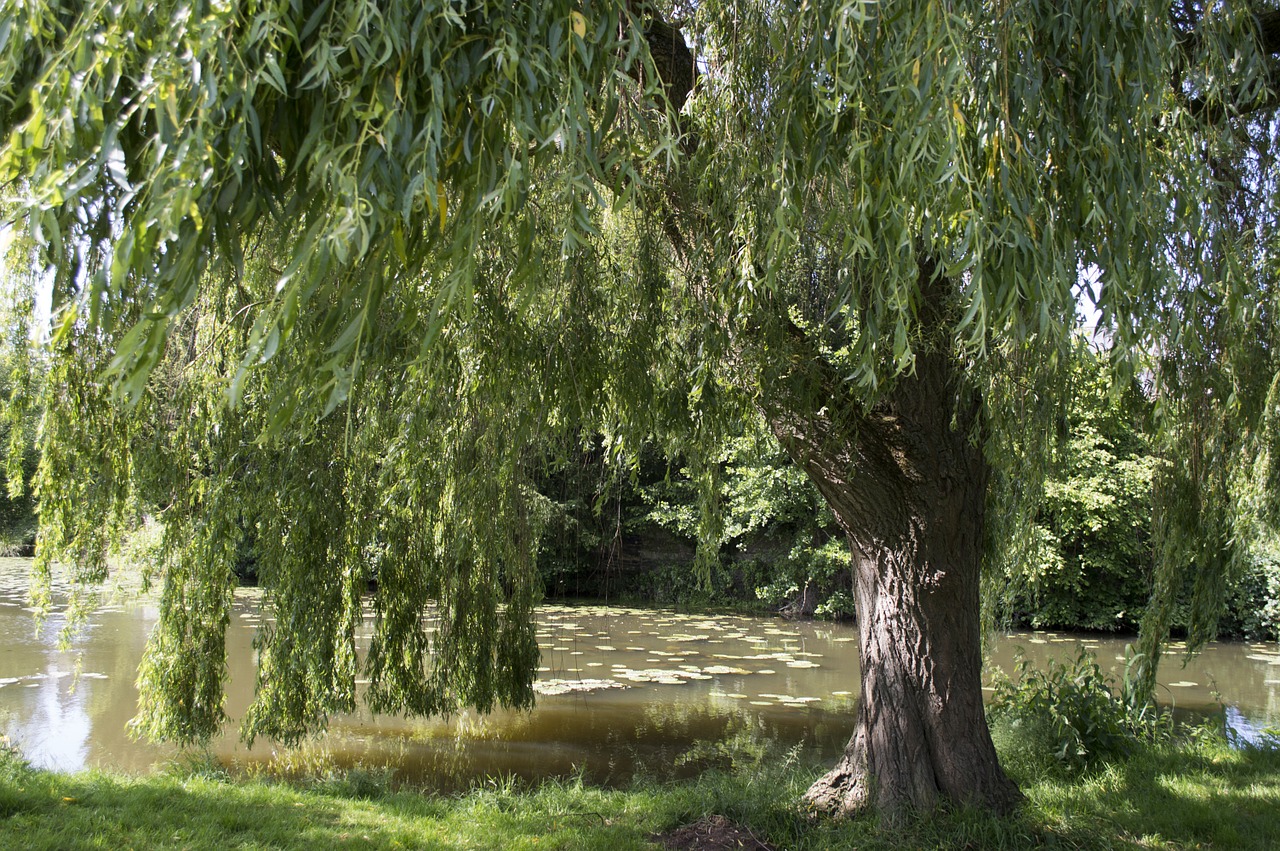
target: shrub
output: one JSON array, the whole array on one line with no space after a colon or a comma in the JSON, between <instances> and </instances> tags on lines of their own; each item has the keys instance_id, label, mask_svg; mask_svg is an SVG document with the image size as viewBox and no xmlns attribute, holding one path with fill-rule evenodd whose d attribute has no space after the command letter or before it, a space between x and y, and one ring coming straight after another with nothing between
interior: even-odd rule
<instances>
[{"instance_id":1,"label":"shrub","mask_svg":"<svg viewBox=\"0 0 1280 851\"><path fill-rule=\"evenodd\" d=\"M1016 681L998 670L994 680L995 691L989 710L994 736L1012 767L1034 774L1047 773L1079 774L1128 755L1139 741L1155 736L1162 725L1146 705L1138 705L1127 699L1127 689L1118 693L1113 679L1102 671L1091 653L1084 649L1070 662L1052 660L1042 670L1021 656L1016 665Z\"/></svg>"},{"instance_id":2,"label":"shrub","mask_svg":"<svg viewBox=\"0 0 1280 851\"><path fill-rule=\"evenodd\" d=\"M1241 574L1229 584L1226 610L1219 624L1219 633L1223 635L1257 641L1280 640L1280 553L1272 548L1264 548L1252 554Z\"/></svg>"}]
</instances>

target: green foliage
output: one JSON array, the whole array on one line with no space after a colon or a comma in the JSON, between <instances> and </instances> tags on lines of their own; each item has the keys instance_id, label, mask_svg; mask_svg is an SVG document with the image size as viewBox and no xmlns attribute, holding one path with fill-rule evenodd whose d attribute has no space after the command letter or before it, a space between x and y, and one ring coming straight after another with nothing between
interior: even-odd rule
<instances>
[{"instance_id":1,"label":"green foliage","mask_svg":"<svg viewBox=\"0 0 1280 851\"><path fill-rule=\"evenodd\" d=\"M651 440L641 444L626 465L607 455L600 436L583 440L564 460L556 460L536 484L547 500L548 515L539 553L539 572L549 594L610 599L631 598L672 605L708 604L719 598L710 588L723 578L718 563L702 574L694 566L698 536L696 525L665 525L654 516L670 510L687 519L698 516L698 489L680 475L680 460L669 458ZM675 499L680 505L653 509L653 499Z\"/></svg>"},{"instance_id":2,"label":"green foliage","mask_svg":"<svg viewBox=\"0 0 1280 851\"><path fill-rule=\"evenodd\" d=\"M810 482L767 435L735 439L721 455L718 499L724 523L719 562L707 577L697 577L687 554L700 529L696 490L682 467L649 445L631 475L609 476L598 450L580 454L569 477L561 473L541 488L556 505L558 529L543 542L560 548L539 558L548 588L567 581L580 595L627 595L665 605L708 605L749 600L750 577L759 577L753 595L772 609L800 600L810 584L814 589L813 613L820 617L852 617L847 543L834 529L834 519ZM1070 360L1070 403L1057 427L1063 430L1044 481L1044 496L1031 532L1034 545L1024 573L1006 572L1003 605L1007 618L1038 628L1117 631L1136 630L1150 596L1154 555L1151 537L1152 487L1160 462L1154 451L1150 404L1136 386L1114 387L1105 358L1082 341ZM1280 623L1280 579L1275 558L1260 550L1229 584L1220 635L1251 638L1273 638ZM665 563L643 566L636 575L600 568L622 535L642 539L656 524L676 536L668 546ZM1173 624L1185 629L1189 618L1184 604Z\"/></svg>"},{"instance_id":3,"label":"green foliage","mask_svg":"<svg viewBox=\"0 0 1280 851\"><path fill-rule=\"evenodd\" d=\"M1246 4L1214 7L1184 26L1160 2L982 2L696 3L682 24L699 54L679 85L676 41L658 42L669 4L544 2L267 2L58 0L0 6L0 182L52 275L53 321L36 487L41 517L38 578L61 559L83 583L102 579L123 532L144 511L165 529L152 570L164 585L161 617L143 673L142 731L183 740L209 735L221 720L222 643L240 541L253 541L265 607L256 698L244 732L297 739L353 705L357 675L367 677L372 708L418 714L529 703L536 648L528 618L538 594L535 566L554 508L537 488L548 453L597 432L610 465L633 465L646 439L685 468L697 511L670 521L697 530L698 561L707 576L726 541L746 541L796 521L818 527L789 558L798 578L835 570L827 524L785 467L726 462L750 410L792 429L830 419L849 440L925 353L943 355L962 379L933 400L959 423L961 400L982 397L975 433L995 471L1004 547L1034 507L1045 425L1062 407L1082 267L1099 270L1089 295L1113 344L1107 367L1120 385L1149 374L1157 400L1158 601L1145 628L1158 642L1185 574L1194 565L1192 638L1207 635L1230 568L1273 523L1277 397L1272 218L1268 61ZM1088 525L1125 500L1093 505L1081 488L1055 495L1061 511ZM354 653L363 593L376 578L369 657ZM1083 464L1104 450L1102 428L1077 447Z\"/></svg>"},{"instance_id":4,"label":"green foliage","mask_svg":"<svg viewBox=\"0 0 1280 851\"><path fill-rule=\"evenodd\" d=\"M1046 481L1046 500L1042 511L1050 527L1048 533L1062 562L1058 575L1040 580L1056 590L1070 589L1076 598L1071 609L1058 610L1042 596L1039 616L1044 624L1071 624L1088 629L1120 629L1134 626L1149 596L1150 532L1150 490L1156 464L1153 456L1143 453L1141 446L1120 447L1096 431L1090 424L1084 424L1074 432L1065 449L1064 478Z\"/></svg>"},{"instance_id":5,"label":"green foliage","mask_svg":"<svg viewBox=\"0 0 1280 851\"><path fill-rule=\"evenodd\" d=\"M1063 430L1044 481L1044 492L1038 514L1027 538L1028 557L1005 568L1010 583L1002 590L1002 605L1013 617L1034 627L1112 630L1134 629L1138 624L1150 595L1153 555L1151 542L1152 484L1160 463L1150 445L1149 404L1135 386L1114 387L1105 358L1081 341L1071 360L1069 404L1057 428Z\"/></svg>"},{"instance_id":6,"label":"green foliage","mask_svg":"<svg viewBox=\"0 0 1280 851\"><path fill-rule=\"evenodd\" d=\"M745 592L774 609L810 601L808 610L799 613L833 617L852 616L852 602L849 596L850 554L844 536L837 531L834 517L813 484L753 418L754 433L732 440L720 455L716 499L721 521L717 563L706 580L714 600L716 592L741 598ZM688 471L681 469L642 491L650 510L645 519L690 539L702 528ZM659 579L654 586L663 587L668 583Z\"/></svg>"},{"instance_id":7,"label":"green foliage","mask_svg":"<svg viewBox=\"0 0 1280 851\"><path fill-rule=\"evenodd\" d=\"M1273 175L1277 150L1269 119L1264 113L1222 123L1223 132L1205 138L1205 161L1212 163L1213 185L1200 199L1207 227L1170 243L1170 252L1180 273L1169 285L1194 321L1186 325L1175 344L1150 353L1149 394L1155 401L1153 442L1162 461L1154 488L1155 523L1153 539L1156 553L1152 601L1145 614L1140 652L1147 661L1158 658L1159 643L1174 618L1185 614L1188 643L1193 650L1215 635L1227 590L1247 572L1258 548L1274 548L1280 475L1277 422L1280 400L1273 324L1277 306L1271 205L1277 197ZM1253 9L1242 3L1204 21L1200 27L1211 40L1252 24ZM1230 81L1232 70L1215 65L1208 73ZM1147 665L1145 686L1154 683L1155 665Z\"/></svg>"},{"instance_id":8,"label":"green foliage","mask_svg":"<svg viewBox=\"0 0 1280 851\"><path fill-rule=\"evenodd\" d=\"M4 455L0 470L0 555L12 555L29 548L34 542L36 534L35 502L30 486L37 464L36 435L39 418L38 400L43 379L40 365L32 362L28 301L34 297L30 273L13 273L0 283L0 327L5 329L0 339L0 398L4 405L0 420L0 449ZM19 264L28 259L30 245L19 237L9 248L8 264Z\"/></svg>"},{"instance_id":9,"label":"green foliage","mask_svg":"<svg viewBox=\"0 0 1280 851\"><path fill-rule=\"evenodd\" d=\"M1258 548L1240 576L1229 587L1226 610L1219 624L1220 634L1252 640L1280 640L1280 556L1273 550Z\"/></svg>"},{"instance_id":10,"label":"green foliage","mask_svg":"<svg viewBox=\"0 0 1280 851\"><path fill-rule=\"evenodd\" d=\"M847 540L837 527L834 516L810 479L785 455L772 437L759 436L736 443L726 461L724 496L728 545L735 559L758 565L755 595L773 608L792 608L798 613L838 618L852 616L850 555Z\"/></svg>"},{"instance_id":11,"label":"green foliage","mask_svg":"<svg viewBox=\"0 0 1280 851\"><path fill-rule=\"evenodd\" d=\"M1127 688L1119 690L1110 676L1103 673L1091 654L1083 648L1072 662L1050 660L1044 668L1036 667L1023 657L1017 662L1014 679L999 670L994 678L994 693L987 710L993 726L993 734L1006 758L1018 763L1021 771L1062 771L1072 775L1097 768L1128 755L1140 741L1148 740L1161 727L1142 701Z\"/></svg>"},{"instance_id":12,"label":"green foliage","mask_svg":"<svg viewBox=\"0 0 1280 851\"><path fill-rule=\"evenodd\" d=\"M715 559L698 565L694 554L702 530L702 497L692 471L679 457L664 457L656 445L646 442L629 471L610 470L598 445L580 450L566 462L560 462L536 484L548 500L549 515L539 557L539 571L550 593L607 598L632 598L663 605L703 607L721 605L782 607L812 584L821 616L846 617L852 614L852 600L838 588L848 585L850 564L847 543L834 530L834 518L812 484L752 418L753 434L731 440L716 460L714 511L719 517L720 535L707 544L714 548Z\"/></svg>"},{"instance_id":13,"label":"green foliage","mask_svg":"<svg viewBox=\"0 0 1280 851\"><path fill-rule=\"evenodd\" d=\"M196 301L203 281L238 278L267 221L289 223L274 249L278 287L256 303L231 377L230 396L238 401L248 371L287 344L301 315L314 314L324 342L305 361L323 383L323 410L332 410L348 396L376 335L390 326L425 345L438 334L448 313L473 309L477 247L495 225L515 225L531 272L542 266L530 255L528 204L563 204L565 218L551 228L566 253L597 229L592 212L602 187L626 195L640 178L629 148L644 117L631 111L628 96L651 96L653 91L619 84L634 77L656 78L619 5L600 5L580 34L571 2L456 6L450 3L371 5L360 0L246 5L175 0L105 7L68 2L7 5L0 48L0 127L8 141L0 165L5 182L20 179L38 201L28 225L57 271L53 299L61 337L83 320L123 340L104 367L120 392L137 402L179 319ZM388 311L400 282L425 271L434 280L427 313ZM539 276L531 273L520 287L527 298Z\"/></svg>"},{"instance_id":14,"label":"green foliage","mask_svg":"<svg viewBox=\"0 0 1280 851\"><path fill-rule=\"evenodd\" d=\"M774 568L767 575L770 581L756 587L756 596L773 606L802 615L808 614L827 619L849 619L856 615L851 591L852 579L848 543L843 537L825 528L816 531L806 530L799 533L792 548L772 564ZM812 605L812 612L804 610L806 605Z\"/></svg>"},{"instance_id":15,"label":"green foliage","mask_svg":"<svg viewBox=\"0 0 1280 851\"><path fill-rule=\"evenodd\" d=\"M997 607L1006 619L1040 628L1099 630L1134 630L1139 626L1151 595L1156 554L1152 532L1156 482L1172 466L1161 460L1152 404L1135 385L1114 386L1104 357L1082 343L1071 359L1069 404L1057 426L1063 433L1053 451L1043 483L1044 495L1025 541L1028 553L1021 562L1007 560ZM1280 586L1274 557L1264 535L1262 542L1242 549L1225 581L1217 632L1226 637L1268 638L1277 636ZM1184 631L1192 627L1195 575L1188 575L1177 592L1169 624Z\"/></svg>"},{"instance_id":16,"label":"green foliage","mask_svg":"<svg viewBox=\"0 0 1280 851\"><path fill-rule=\"evenodd\" d=\"M27 551L35 542L37 521L34 509L36 504L26 483L33 478L37 464L35 448L35 427L31 419L8 416L0 424L0 445L18 447L12 453L17 463L9 463L0 473L0 555L16 555ZM0 398L12 398L13 390L3 376L10 358L0 355Z\"/></svg>"}]
</instances>

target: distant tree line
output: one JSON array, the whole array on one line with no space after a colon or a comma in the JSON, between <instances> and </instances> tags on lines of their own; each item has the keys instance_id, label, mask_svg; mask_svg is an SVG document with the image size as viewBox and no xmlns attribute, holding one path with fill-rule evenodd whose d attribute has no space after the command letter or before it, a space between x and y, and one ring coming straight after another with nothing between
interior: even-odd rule
<instances>
[{"instance_id":1,"label":"distant tree line","mask_svg":"<svg viewBox=\"0 0 1280 851\"><path fill-rule=\"evenodd\" d=\"M35 501L28 485L35 473L38 456L35 445L38 416L29 404L33 395L31 383L40 379L40 369L30 369L24 361L28 353L25 343L28 326L13 309L15 300L29 291L27 280L19 279L0 282L6 285L0 291L0 351L0 427L0 556L30 555L36 539Z\"/></svg>"},{"instance_id":2,"label":"distant tree line","mask_svg":"<svg viewBox=\"0 0 1280 851\"><path fill-rule=\"evenodd\" d=\"M695 565L699 511L697 489L682 461L650 446L633 469L610 469L599 443L587 438L576 455L558 465L543 480L551 522L538 561L547 594L554 597L611 598L680 606L746 605L793 615L840 619L853 616L847 545L819 494L762 427L733 441L721 457L719 470L720 552L711 565ZM1042 504L1027 535L1029 557L994 574L1000 586L992 602L1000 621L1011 626L1052 629L1136 632L1151 594L1154 558L1152 548L1153 482L1161 461L1151 443L1153 406L1137 383L1115 387L1098 353L1082 343L1073 368L1071 403L1061 419L1056 450L1048 459ZM1228 580L1227 604L1219 623L1220 637L1271 640L1280 637L1280 552L1260 546ZM1186 626L1185 599L1175 620L1175 630Z\"/></svg>"}]
</instances>

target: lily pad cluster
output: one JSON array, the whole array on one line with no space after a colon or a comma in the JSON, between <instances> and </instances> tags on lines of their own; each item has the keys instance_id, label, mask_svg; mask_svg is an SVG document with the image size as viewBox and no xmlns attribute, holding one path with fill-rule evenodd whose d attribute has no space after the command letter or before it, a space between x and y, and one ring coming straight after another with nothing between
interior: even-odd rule
<instances>
[{"instance_id":1,"label":"lily pad cluster","mask_svg":"<svg viewBox=\"0 0 1280 851\"><path fill-rule=\"evenodd\" d=\"M803 628L786 625L770 626L752 618L691 615L669 612L608 607L602 610L549 606L539 609L537 635L542 658L536 690L544 697L617 688L689 686L702 681L710 699L744 700L749 705L801 708L827 702L845 706L853 692L837 689L820 696L799 693L798 683L786 682L787 688L779 688L775 679L772 690L748 694L741 678L768 677L819 668L823 653L808 649L815 637ZM611 657L619 661L610 663L608 673L597 679L574 678L586 668L602 668ZM823 644L852 643L853 637L825 632Z\"/></svg>"}]
</instances>

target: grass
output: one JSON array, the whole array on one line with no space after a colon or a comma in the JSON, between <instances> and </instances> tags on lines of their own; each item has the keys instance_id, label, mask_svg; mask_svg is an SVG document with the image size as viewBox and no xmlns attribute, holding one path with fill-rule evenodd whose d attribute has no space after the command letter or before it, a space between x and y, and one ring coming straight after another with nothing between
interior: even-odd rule
<instances>
[{"instance_id":1,"label":"grass","mask_svg":"<svg viewBox=\"0 0 1280 851\"><path fill-rule=\"evenodd\" d=\"M1126 761L1112 764L1094 775L1072 783L1041 783L1033 788L1034 810L1047 828L1088 848L1093 835L1113 836L1118 844L1104 847L1264 849L1277 847L1280 837L1280 751L1255 749L1233 750L1222 739L1202 735L1198 741L1165 744L1145 749Z\"/></svg>"},{"instance_id":2,"label":"grass","mask_svg":"<svg viewBox=\"0 0 1280 851\"><path fill-rule=\"evenodd\" d=\"M94 772L66 775L32 769L13 751L0 752L0 847L17 849L236 848L607 849L614 850L656 848L651 837L709 814L723 814L779 848L796 849L1119 849L1271 849L1280 835L1280 750L1234 750L1217 734L1202 731L1190 737L1140 748L1128 758L1074 779L1010 763L1029 800L1017 815L1005 820L966 810L925 814L888 834L870 817L835 824L809 821L793 805L820 769L785 753L742 759L731 772L709 772L691 782L663 783L642 780L626 791L593 788L574 781L547 782L531 790L494 782L449 798L391 789L386 775L358 772L289 784L262 779L234 780L213 766L194 764L139 778Z\"/></svg>"}]
</instances>

